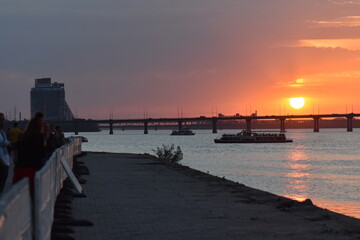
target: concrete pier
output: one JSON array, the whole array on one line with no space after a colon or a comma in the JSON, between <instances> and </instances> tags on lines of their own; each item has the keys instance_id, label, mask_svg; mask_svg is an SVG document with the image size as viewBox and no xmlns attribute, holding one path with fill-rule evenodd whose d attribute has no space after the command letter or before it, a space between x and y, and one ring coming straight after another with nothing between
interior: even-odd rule
<instances>
[{"instance_id":1,"label":"concrete pier","mask_svg":"<svg viewBox=\"0 0 360 240\"><path fill-rule=\"evenodd\" d=\"M217 123L218 119L214 117L212 120L212 126L213 128L212 133L217 133Z\"/></svg>"},{"instance_id":2,"label":"concrete pier","mask_svg":"<svg viewBox=\"0 0 360 240\"><path fill-rule=\"evenodd\" d=\"M74 127L75 133L73 134L78 135L79 131L78 130L78 125L76 121L74 123Z\"/></svg>"},{"instance_id":3,"label":"concrete pier","mask_svg":"<svg viewBox=\"0 0 360 240\"><path fill-rule=\"evenodd\" d=\"M146 120L144 123L144 134L148 134L148 123Z\"/></svg>"},{"instance_id":4,"label":"concrete pier","mask_svg":"<svg viewBox=\"0 0 360 240\"><path fill-rule=\"evenodd\" d=\"M178 121L178 130L180 131L182 128L182 121Z\"/></svg>"},{"instance_id":5,"label":"concrete pier","mask_svg":"<svg viewBox=\"0 0 360 240\"><path fill-rule=\"evenodd\" d=\"M252 120L253 119L250 118L246 119L246 128L248 133L251 133L251 124Z\"/></svg>"},{"instance_id":6,"label":"concrete pier","mask_svg":"<svg viewBox=\"0 0 360 240\"><path fill-rule=\"evenodd\" d=\"M319 126L319 122L320 118L319 117L315 117L313 118L314 120L314 132L319 132L319 128L320 130Z\"/></svg>"},{"instance_id":7,"label":"concrete pier","mask_svg":"<svg viewBox=\"0 0 360 240\"><path fill-rule=\"evenodd\" d=\"M113 122L110 118L109 123L109 134L112 135L113 133Z\"/></svg>"},{"instance_id":8,"label":"concrete pier","mask_svg":"<svg viewBox=\"0 0 360 240\"><path fill-rule=\"evenodd\" d=\"M77 159L88 167L90 174L81 176L88 182L82 186L87 198L76 198L73 203L73 218L78 219L85 219L92 222L95 226L81 227L74 227L75 233L71 234L76 240L127 239L190 239L194 240L199 239L213 240L224 239L245 239L249 240L262 239L324 239L328 240L351 239L358 239L360 235L360 220L348 217L325 210L312 205L310 201L301 203L269 193L251 188L217 177L212 176L177 164L166 164L149 155L131 154L89 153Z\"/></svg>"},{"instance_id":9,"label":"concrete pier","mask_svg":"<svg viewBox=\"0 0 360 240\"><path fill-rule=\"evenodd\" d=\"M352 132L353 130L352 119L353 121L353 116L349 116L348 118L347 116L347 132Z\"/></svg>"},{"instance_id":10,"label":"concrete pier","mask_svg":"<svg viewBox=\"0 0 360 240\"><path fill-rule=\"evenodd\" d=\"M285 125L286 118L279 118L280 122L280 132L286 132Z\"/></svg>"}]
</instances>

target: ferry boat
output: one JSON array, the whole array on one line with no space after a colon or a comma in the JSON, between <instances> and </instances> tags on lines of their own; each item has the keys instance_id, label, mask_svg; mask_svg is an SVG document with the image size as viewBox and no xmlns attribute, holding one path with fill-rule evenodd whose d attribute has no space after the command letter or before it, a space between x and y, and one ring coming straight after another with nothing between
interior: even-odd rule
<instances>
[{"instance_id":1,"label":"ferry boat","mask_svg":"<svg viewBox=\"0 0 360 240\"><path fill-rule=\"evenodd\" d=\"M282 143L293 142L293 140L291 139L287 139L284 133L267 133L249 132L245 130L241 132L236 134L223 134L221 138L219 139L214 139L215 144L216 143Z\"/></svg>"},{"instance_id":2,"label":"ferry boat","mask_svg":"<svg viewBox=\"0 0 360 240\"><path fill-rule=\"evenodd\" d=\"M181 128L178 130L173 130L171 134L172 135L195 135L195 133L191 130L187 128Z\"/></svg>"}]
</instances>

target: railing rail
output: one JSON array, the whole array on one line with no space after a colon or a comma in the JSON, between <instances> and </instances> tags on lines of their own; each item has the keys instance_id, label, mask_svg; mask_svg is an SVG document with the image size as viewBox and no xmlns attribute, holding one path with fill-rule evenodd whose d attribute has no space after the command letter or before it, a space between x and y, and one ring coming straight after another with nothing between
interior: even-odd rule
<instances>
[{"instance_id":1,"label":"railing rail","mask_svg":"<svg viewBox=\"0 0 360 240\"><path fill-rule=\"evenodd\" d=\"M33 225L31 199L29 191L29 186L28 179L23 179L16 184L7 192L3 195L0 201L0 239L20 239L29 240L33 239L33 231L32 227Z\"/></svg>"},{"instance_id":2,"label":"railing rail","mask_svg":"<svg viewBox=\"0 0 360 240\"><path fill-rule=\"evenodd\" d=\"M63 185L63 181L68 177L60 162L63 157L67 162L71 169L73 165L73 157L81 153L81 137L71 137L69 143L57 149L50 157L44 166L35 174L34 187L34 200L33 204L30 196L28 179L24 179L13 185L8 192L5 193L0 200L0 239L19 239L32 240L30 239L40 240L51 239L51 230L54 218L54 208L56 199Z\"/></svg>"}]
</instances>

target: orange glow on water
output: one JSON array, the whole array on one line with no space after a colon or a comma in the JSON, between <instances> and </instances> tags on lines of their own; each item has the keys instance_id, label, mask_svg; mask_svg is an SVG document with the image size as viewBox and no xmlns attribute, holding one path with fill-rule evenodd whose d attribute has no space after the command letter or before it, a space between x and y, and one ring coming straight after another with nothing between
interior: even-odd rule
<instances>
[{"instance_id":1,"label":"orange glow on water","mask_svg":"<svg viewBox=\"0 0 360 240\"><path fill-rule=\"evenodd\" d=\"M308 192L310 187L307 181L308 179L313 177L310 171L311 170L311 166L308 162L309 157L300 145L294 149L290 150L288 155L289 161L287 164L288 172L284 174L288 179L288 184L285 188L286 193L284 196L301 202L308 198ZM311 199L314 204L322 208L332 209L332 211L347 215L356 218L360 218L360 203L348 202L350 203L344 202L328 201L321 199ZM344 178L342 176L334 175L329 176L316 174L322 178L333 179L337 177L340 178Z\"/></svg>"},{"instance_id":2,"label":"orange glow on water","mask_svg":"<svg viewBox=\"0 0 360 240\"><path fill-rule=\"evenodd\" d=\"M303 151L299 145L297 148L290 150L289 155L288 153L289 158L289 162L286 164L289 170L285 175L288 180L288 184L285 191L289 193L285 197L288 197L300 201L307 199L309 187L307 183L307 178L311 177L309 171L311 167L307 162L308 157L304 151Z\"/></svg>"},{"instance_id":3,"label":"orange glow on water","mask_svg":"<svg viewBox=\"0 0 360 240\"><path fill-rule=\"evenodd\" d=\"M356 203L336 202L332 202L321 199L312 199L312 202L316 205L322 208L329 209L331 209L331 211L337 212L342 214L360 219L360 203Z\"/></svg>"}]
</instances>

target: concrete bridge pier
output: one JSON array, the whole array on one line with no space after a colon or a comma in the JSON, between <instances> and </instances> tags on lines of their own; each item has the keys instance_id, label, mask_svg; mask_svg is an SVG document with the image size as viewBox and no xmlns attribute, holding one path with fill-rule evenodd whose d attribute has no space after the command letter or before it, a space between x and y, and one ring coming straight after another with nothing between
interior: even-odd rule
<instances>
[{"instance_id":1,"label":"concrete bridge pier","mask_svg":"<svg viewBox=\"0 0 360 240\"><path fill-rule=\"evenodd\" d=\"M213 128L212 133L217 133L217 120L218 122L217 118L214 117L212 120L212 126Z\"/></svg>"},{"instance_id":2,"label":"concrete bridge pier","mask_svg":"<svg viewBox=\"0 0 360 240\"><path fill-rule=\"evenodd\" d=\"M178 126L179 132L181 130L182 126L182 121L178 121Z\"/></svg>"},{"instance_id":3,"label":"concrete bridge pier","mask_svg":"<svg viewBox=\"0 0 360 240\"><path fill-rule=\"evenodd\" d=\"M75 135L78 135L78 126L77 122L74 122L74 129Z\"/></svg>"},{"instance_id":4,"label":"concrete bridge pier","mask_svg":"<svg viewBox=\"0 0 360 240\"><path fill-rule=\"evenodd\" d=\"M247 118L246 121L246 130L249 134L251 131L251 123L252 119L251 118Z\"/></svg>"},{"instance_id":5,"label":"concrete bridge pier","mask_svg":"<svg viewBox=\"0 0 360 240\"><path fill-rule=\"evenodd\" d=\"M319 132L319 119L321 118L317 117L312 118L314 119L314 132Z\"/></svg>"},{"instance_id":6,"label":"concrete bridge pier","mask_svg":"<svg viewBox=\"0 0 360 240\"><path fill-rule=\"evenodd\" d=\"M148 122L144 122L144 134L148 134Z\"/></svg>"},{"instance_id":7,"label":"concrete bridge pier","mask_svg":"<svg viewBox=\"0 0 360 240\"><path fill-rule=\"evenodd\" d=\"M285 124L286 118L279 118L280 122L280 132L285 132L286 131L285 126Z\"/></svg>"},{"instance_id":8,"label":"concrete bridge pier","mask_svg":"<svg viewBox=\"0 0 360 240\"><path fill-rule=\"evenodd\" d=\"M109 134L112 135L113 133L113 124L112 120L109 120L109 128L110 126Z\"/></svg>"},{"instance_id":9,"label":"concrete bridge pier","mask_svg":"<svg viewBox=\"0 0 360 240\"><path fill-rule=\"evenodd\" d=\"M353 127L352 122L353 116L349 116L345 118L347 118L347 132L353 132Z\"/></svg>"}]
</instances>

